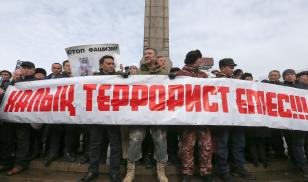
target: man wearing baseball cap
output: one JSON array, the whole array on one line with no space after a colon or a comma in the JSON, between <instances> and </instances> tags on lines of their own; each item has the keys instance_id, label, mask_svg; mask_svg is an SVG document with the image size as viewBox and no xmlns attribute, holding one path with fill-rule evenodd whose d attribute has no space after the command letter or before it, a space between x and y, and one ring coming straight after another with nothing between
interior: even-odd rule
<instances>
[{"instance_id":1,"label":"man wearing baseball cap","mask_svg":"<svg viewBox=\"0 0 308 182\"><path fill-rule=\"evenodd\" d=\"M238 176L246 180L254 180L257 178L252 175L244 168L245 158L245 134L244 127L238 126L217 126L215 129L215 136L217 147L216 155L217 157L217 164L219 172L223 181L228 182L233 181L232 176ZM232 78L234 67L238 65L235 64L233 59L229 58L225 58L219 61L219 67L221 72L216 74L217 77L222 78ZM231 161L232 163L232 167L231 171L228 162L229 150L232 155ZM230 175L230 171L232 175Z\"/></svg>"},{"instance_id":2,"label":"man wearing baseball cap","mask_svg":"<svg viewBox=\"0 0 308 182\"><path fill-rule=\"evenodd\" d=\"M15 153L16 157L14 166L10 171L8 171L7 175L14 175L19 173L28 168L28 166L30 162L30 158L29 158L31 146L31 125L28 123L18 123L15 128L16 132L16 151ZM34 76L35 70L35 66L32 62L26 61L21 64L21 76L22 76L21 80L12 80L13 84L17 82L21 82L32 81L36 80Z\"/></svg>"}]
</instances>

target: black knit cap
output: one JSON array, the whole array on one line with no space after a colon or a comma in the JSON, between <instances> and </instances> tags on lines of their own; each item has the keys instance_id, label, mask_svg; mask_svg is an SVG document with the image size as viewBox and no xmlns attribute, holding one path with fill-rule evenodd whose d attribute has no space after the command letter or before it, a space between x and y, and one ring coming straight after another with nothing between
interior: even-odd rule
<instances>
[{"instance_id":1,"label":"black knit cap","mask_svg":"<svg viewBox=\"0 0 308 182\"><path fill-rule=\"evenodd\" d=\"M189 65L190 64L194 64L197 60L197 59L202 57L202 52L201 54L200 50L196 49L198 50L194 50L190 51L186 54L186 59L185 57L184 63Z\"/></svg>"},{"instance_id":2,"label":"black knit cap","mask_svg":"<svg viewBox=\"0 0 308 182\"><path fill-rule=\"evenodd\" d=\"M35 68L35 67L34 63L33 63L29 61L25 61L21 63L23 64L20 65L20 67L27 68Z\"/></svg>"},{"instance_id":3,"label":"black knit cap","mask_svg":"<svg viewBox=\"0 0 308 182\"><path fill-rule=\"evenodd\" d=\"M47 74L47 73L45 69L41 68L36 68L35 70L35 74L38 73L42 73L45 77Z\"/></svg>"}]
</instances>

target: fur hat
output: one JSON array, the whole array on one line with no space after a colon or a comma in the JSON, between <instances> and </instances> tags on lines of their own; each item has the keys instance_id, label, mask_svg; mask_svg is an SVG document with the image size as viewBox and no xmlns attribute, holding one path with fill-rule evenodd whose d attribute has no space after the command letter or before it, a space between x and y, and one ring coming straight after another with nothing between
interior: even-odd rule
<instances>
[{"instance_id":1,"label":"fur hat","mask_svg":"<svg viewBox=\"0 0 308 182\"><path fill-rule=\"evenodd\" d=\"M200 51L201 50L191 50L193 51L189 51L186 55L186 59L185 57L184 63L189 65L190 64L194 64L197 60L197 59L202 57L202 55Z\"/></svg>"}]
</instances>

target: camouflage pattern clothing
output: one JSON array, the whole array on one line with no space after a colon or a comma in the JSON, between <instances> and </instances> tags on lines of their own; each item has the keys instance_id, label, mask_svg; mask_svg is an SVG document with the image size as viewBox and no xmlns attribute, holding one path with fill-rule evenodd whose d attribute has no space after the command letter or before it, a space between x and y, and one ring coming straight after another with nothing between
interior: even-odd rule
<instances>
[{"instance_id":1,"label":"camouflage pattern clothing","mask_svg":"<svg viewBox=\"0 0 308 182\"><path fill-rule=\"evenodd\" d=\"M180 149L181 155L182 169L182 173L188 175L193 175L194 171L194 150L196 142L198 142L199 154L199 172L201 176L204 176L212 173L212 156L213 150L211 133L208 127L202 127L194 126L192 127L186 127L182 130L181 137L181 144ZM181 70L177 72L177 76L187 76L201 78L207 78L207 74L201 71L194 67L188 66L190 65L185 65Z\"/></svg>"},{"instance_id":2,"label":"camouflage pattern clothing","mask_svg":"<svg viewBox=\"0 0 308 182\"><path fill-rule=\"evenodd\" d=\"M206 175L211 174L212 168L212 148L213 150L212 144L212 140L210 130L207 128L203 128L189 127L191 128L187 128L182 131L181 140L181 145L180 149L181 151L182 173L188 175L193 175L194 173L194 150L196 142L197 141L198 141L199 155L199 172L201 176L205 176Z\"/></svg>"}]
</instances>

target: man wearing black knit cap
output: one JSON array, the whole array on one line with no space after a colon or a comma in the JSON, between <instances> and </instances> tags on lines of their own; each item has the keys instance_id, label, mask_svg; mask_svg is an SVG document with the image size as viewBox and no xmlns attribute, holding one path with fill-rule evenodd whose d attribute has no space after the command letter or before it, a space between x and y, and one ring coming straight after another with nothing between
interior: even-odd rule
<instances>
[{"instance_id":1,"label":"man wearing black knit cap","mask_svg":"<svg viewBox=\"0 0 308 182\"><path fill-rule=\"evenodd\" d=\"M223 181L228 182L233 181L232 177L230 174L230 168L228 162L229 150L232 155L231 161L232 163L232 167L231 174L234 176L238 176L247 180L256 180L255 176L248 173L244 167L245 159L245 135L244 128L240 126L217 126L215 129L215 137L217 148L216 154L217 160L217 164L219 172ZM225 58L219 61L219 67L221 71L216 76L220 78L232 78L234 67L237 66L231 58Z\"/></svg>"},{"instance_id":2,"label":"man wearing black knit cap","mask_svg":"<svg viewBox=\"0 0 308 182\"><path fill-rule=\"evenodd\" d=\"M305 132L303 131L289 130L284 131L285 135L286 142L288 146L288 154L291 158L294 163L304 177L308 178L308 167L305 156L304 150L305 136ZM302 88L301 84L296 83L296 72L292 69L286 69L283 73L283 81L284 79L283 85L285 86L297 88Z\"/></svg>"}]
</instances>

